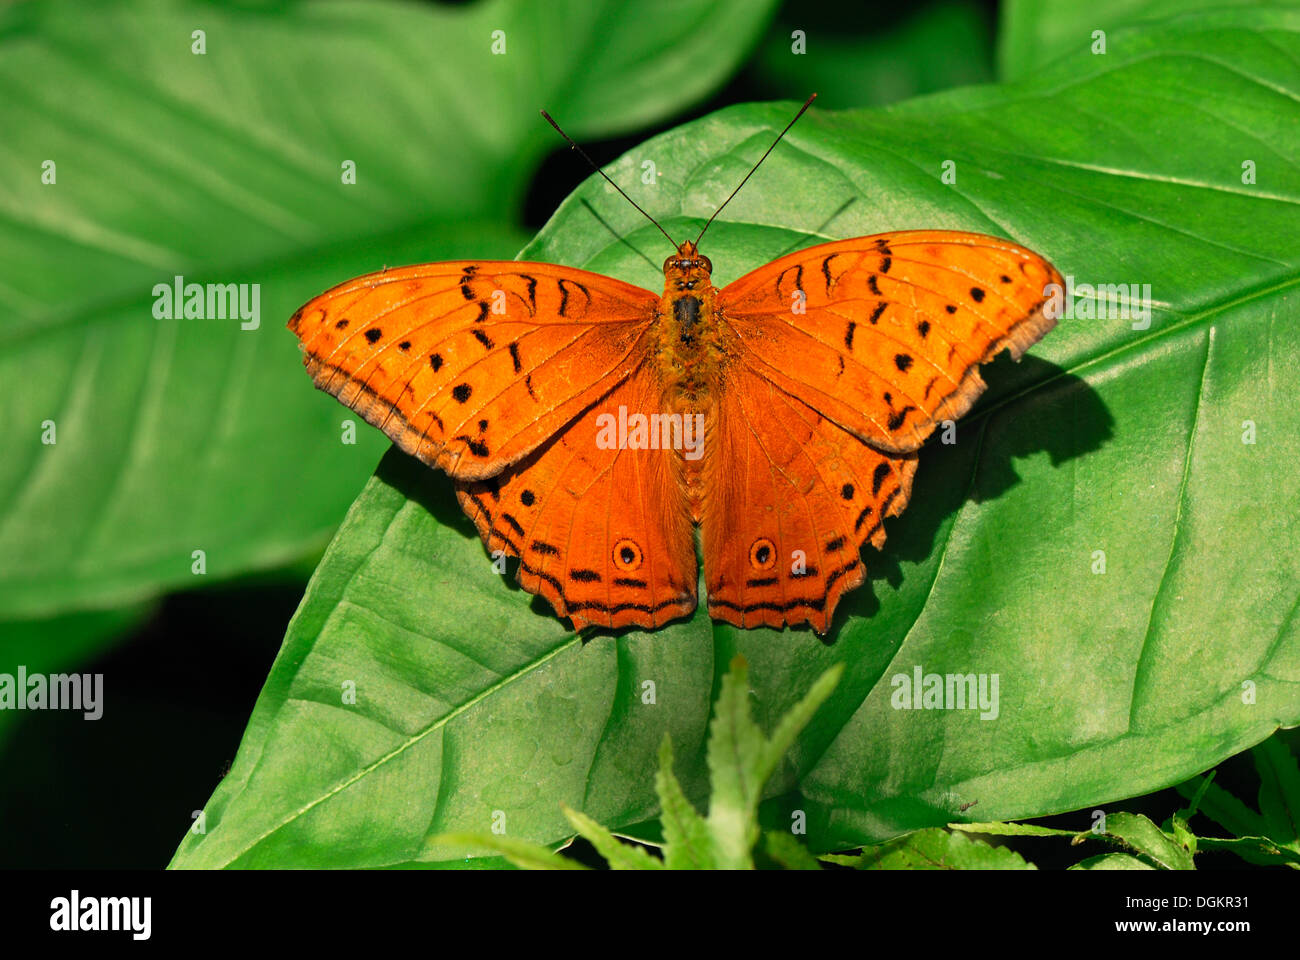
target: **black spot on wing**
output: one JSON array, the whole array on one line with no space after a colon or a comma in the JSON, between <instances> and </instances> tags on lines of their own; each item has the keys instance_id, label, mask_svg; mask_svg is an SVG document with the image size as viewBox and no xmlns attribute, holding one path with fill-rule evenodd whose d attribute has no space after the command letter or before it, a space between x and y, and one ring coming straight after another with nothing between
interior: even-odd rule
<instances>
[{"instance_id":1,"label":"black spot on wing","mask_svg":"<svg viewBox=\"0 0 1300 960\"><path fill-rule=\"evenodd\" d=\"M870 316L869 321L872 325L876 325L880 317L887 307L887 302L883 301L879 301Z\"/></svg>"},{"instance_id":2,"label":"black spot on wing","mask_svg":"<svg viewBox=\"0 0 1300 960\"><path fill-rule=\"evenodd\" d=\"M382 331L378 328L369 328L364 334L366 340L371 344L375 344L383 336Z\"/></svg>"},{"instance_id":3,"label":"black spot on wing","mask_svg":"<svg viewBox=\"0 0 1300 960\"><path fill-rule=\"evenodd\" d=\"M889 462L880 462L873 472L872 485L872 496L878 495L885 478L890 474L891 470Z\"/></svg>"},{"instance_id":4,"label":"black spot on wing","mask_svg":"<svg viewBox=\"0 0 1300 960\"><path fill-rule=\"evenodd\" d=\"M830 262L840 254L834 253L824 258L822 262L821 269L824 277L826 291L828 294L833 283L830 270Z\"/></svg>"},{"instance_id":5,"label":"black spot on wing","mask_svg":"<svg viewBox=\"0 0 1300 960\"><path fill-rule=\"evenodd\" d=\"M453 439L464 442L472 453L477 457L484 458L489 455L489 449L486 444L467 435L459 435Z\"/></svg>"},{"instance_id":6,"label":"black spot on wing","mask_svg":"<svg viewBox=\"0 0 1300 960\"><path fill-rule=\"evenodd\" d=\"M513 370L516 374L521 371L521 363L519 355L518 343L512 341L509 345L509 351L513 366Z\"/></svg>"},{"instance_id":7,"label":"black spot on wing","mask_svg":"<svg viewBox=\"0 0 1300 960\"><path fill-rule=\"evenodd\" d=\"M598 572L588 569L576 568L569 571L570 577L576 581L586 583L601 582L601 577Z\"/></svg>"},{"instance_id":8,"label":"black spot on wing","mask_svg":"<svg viewBox=\"0 0 1300 960\"><path fill-rule=\"evenodd\" d=\"M472 389L470 385L466 383L461 383L454 387L452 394L454 399L461 404L466 403L472 394Z\"/></svg>"},{"instance_id":9,"label":"black spot on wing","mask_svg":"<svg viewBox=\"0 0 1300 960\"><path fill-rule=\"evenodd\" d=\"M910 369L913 363L913 358L907 354L900 353L895 355L894 359L897 369L901 372L905 372Z\"/></svg>"},{"instance_id":10,"label":"black spot on wing","mask_svg":"<svg viewBox=\"0 0 1300 960\"><path fill-rule=\"evenodd\" d=\"M485 348L490 350L494 347L494 343L486 332L478 327L472 330L474 336Z\"/></svg>"},{"instance_id":11,"label":"black spot on wing","mask_svg":"<svg viewBox=\"0 0 1300 960\"><path fill-rule=\"evenodd\" d=\"M430 365L434 372L439 371L443 364L443 359L438 353L430 354Z\"/></svg>"}]
</instances>

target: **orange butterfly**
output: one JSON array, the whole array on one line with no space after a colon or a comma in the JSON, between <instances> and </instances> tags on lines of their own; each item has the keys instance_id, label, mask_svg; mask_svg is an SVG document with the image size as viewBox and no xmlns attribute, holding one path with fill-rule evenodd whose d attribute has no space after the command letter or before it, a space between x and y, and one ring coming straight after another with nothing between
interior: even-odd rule
<instances>
[{"instance_id":1,"label":"orange butterfly","mask_svg":"<svg viewBox=\"0 0 1300 960\"><path fill-rule=\"evenodd\" d=\"M390 436L401 449L453 477L459 501L488 547L519 558L518 580L575 625L657 627L692 613L698 603L694 526L700 526L709 615L741 627L809 624L825 633L841 595L864 582L861 545L884 543L883 519L900 513L908 501L919 449L940 421L962 416L985 387L978 368L1006 347L1016 359L1055 325L1044 289L1062 278L1046 260L1021 246L990 236L950 231L900 231L818 245L787 255L719 289L711 284L711 261L687 240L665 262L663 296L602 275L551 264L508 261L457 261L379 271L344 283L308 302L290 320L314 382Z\"/></svg>"}]
</instances>

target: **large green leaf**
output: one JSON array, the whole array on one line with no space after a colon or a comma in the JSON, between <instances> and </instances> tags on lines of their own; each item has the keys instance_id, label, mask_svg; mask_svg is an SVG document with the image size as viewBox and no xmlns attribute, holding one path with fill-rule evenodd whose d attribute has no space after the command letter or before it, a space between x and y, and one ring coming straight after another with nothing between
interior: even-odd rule
<instances>
[{"instance_id":1,"label":"large green leaf","mask_svg":"<svg viewBox=\"0 0 1300 960\"><path fill-rule=\"evenodd\" d=\"M664 116L713 90L733 70L767 19L771 2L683 0L668 17L657 8L617 2L494 0L462 9L388 2L286 3L233 8L141 0L129 3L64 2L10 6L0 12L0 120L5 131L0 194L0 377L10 384L0 418L0 616L34 617L78 607L120 603L192 583L192 553L203 549L208 578L286 562L322 545L383 451L380 435L365 429L354 446L342 443L344 411L307 389L285 321L297 306L330 284L386 264L514 254L525 238L514 225L528 176L557 139L536 113L547 105L579 136L608 135ZM191 282L260 284L260 327L243 330L238 319L156 319L154 288L178 275ZM56 444L42 443L45 421L54 421ZM355 185L343 182L347 162L355 163ZM55 182L42 182L49 161Z\"/></svg>"},{"instance_id":2,"label":"large green leaf","mask_svg":"<svg viewBox=\"0 0 1300 960\"><path fill-rule=\"evenodd\" d=\"M1091 283L1151 283L1151 324L1067 317L1021 364L993 363L988 396L959 427L956 444L924 449L909 511L890 523L884 552L865 552L871 582L844 601L828 645L807 632L742 631L696 618L655 631L576 638L537 601L496 573L443 477L392 451L350 512L290 626L233 768L208 804L208 835L185 838L175 866L460 863L423 840L441 831L485 831L499 812L510 835L552 844L571 834L561 801L616 829L653 817L655 747L670 732L685 793L702 806L705 731L716 681L736 651L747 657L759 723L769 728L832 662L846 663L844 678L772 780L765 812L774 828L807 818L809 846L824 852L958 820L1028 818L1135 795L1178 782L1300 719L1300 551L1293 519L1300 510L1300 414L1291 398L1300 382L1300 216L1300 14L1266 12L1208 16L1129 35L1121 49L1083 73L1074 63L1017 86L960 90L878 111L810 112L709 232L705 246L722 283L801 243L907 227L968 228L1009 235L1052 258L1063 273ZM609 168L675 234L689 235L763 151L794 109L789 104L736 106L653 140ZM606 187L593 179L571 197L525 253L655 286L666 242ZM914 672L998 675L999 711L893 709L894 678ZM648 157L663 176L651 187L634 176ZM1259 184L1241 182L1245 159L1258 163ZM938 179L944 160L955 161L956 185ZM1254 422L1256 443L1243 444L1243 421ZM356 683L357 703L342 702L346 683Z\"/></svg>"},{"instance_id":3,"label":"large green leaf","mask_svg":"<svg viewBox=\"0 0 1300 960\"><path fill-rule=\"evenodd\" d=\"M1276 0L1271 4L1262 4L1260 0L1006 0L1000 6L997 59L1000 77L1007 80L1021 79L1032 75L1059 58L1071 58L1077 62L1087 57L1102 57L1118 50L1111 47L1111 35L1117 30L1138 24L1151 24L1167 18L1199 11L1249 6L1297 7L1295 0Z\"/></svg>"}]
</instances>

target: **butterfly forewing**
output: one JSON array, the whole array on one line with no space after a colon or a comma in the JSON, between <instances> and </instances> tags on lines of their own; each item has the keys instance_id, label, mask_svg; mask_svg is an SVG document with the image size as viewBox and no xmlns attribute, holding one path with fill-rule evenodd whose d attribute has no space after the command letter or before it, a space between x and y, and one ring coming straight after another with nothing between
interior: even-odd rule
<instances>
[{"instance_id":1,"label":"butterfly forewing","mask_svg":"<svg viewBox=\"0 0 1300 960\"><path fill-rule=\"evenodd\" d=\"M449 262L383 271L354 279L313 299L296 313L289 326L302 342L307 368L317 384L385 432L404 450L460 479L487 478L536 449L599 397L630 375L643 359L641 344L659 298L640 288L595 274L543 264L512 262Z\"/></svg>"},{"instance_id":2,"label":"butterfly forewing","mask_svg":"<svg viewBox=\"0 0 1300 960\"><path fill-rule=\"evenodd\" d=\"M1050 263L1021 246L984 235L941 231L912 231L877 235L816 246L784 257L733 282L718 294L721 317L733 335L741 363L883 451L901 454L917 450L939 421L961 417L985 387L977 366L1008 347L1016 358L1056 323L1044 313L1049 285L1062 280Z\"/></svg>"}]
</instances>

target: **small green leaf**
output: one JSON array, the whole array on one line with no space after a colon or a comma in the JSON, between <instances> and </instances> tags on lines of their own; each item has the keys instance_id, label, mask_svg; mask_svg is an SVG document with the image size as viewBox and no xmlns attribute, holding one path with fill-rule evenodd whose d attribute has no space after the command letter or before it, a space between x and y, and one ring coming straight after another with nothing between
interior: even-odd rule
<instances>
[{"instance_id":1,"label":"small green leaf","mask_svg":"<svg viewBox=\"0 0 1300 960\"><path fill-rule=\"evenodd\" d=\"M1224 851L1236 854L1248 862L1258 865L1280 865L1284 864L1293 868L1300 868L1300 852L1282 847L1265 837L1216 838L1198 837L1199 849Z\"/></svg>"},{"instance_id":2,"label":"small green leaf","mask_svg":"<svg viewBox=\"0 0 1300 960\"><path fill-rule=\"evenodd\" d=\"M842 673L843 665L837 664L822 674L809 691L778 723L771 739L766 738L750 715L748 673L745 659L738 655L732 660L731 671L724 678L715 710L708 747L708 760L712 783L708 822L713 838L719 867L741 869L752 867L751 851L758 838L757 808L765 785L783 756L823 702L830 696Z\"/></svg>"},{"instance_id":3,"label":"small green leaf","mask_svg":"<svg viewBox=\"0 0 1300 960\"><path fill-rule=\"evenodd\" d=\"M783 831L775 830L764 833L764 851L769 858L787 870L821 870L822 868L817 859L794 835Z\"/></svg>"},{"instance_id":4,"label":"small green leaf","mask_svg":"<svg viewBox=\"0 0 1300 960\"><path fill-rule=\"evenodd\" d=\"M1265 823L1264 835L1280 845L1300 852L1300 770L1297 766L1297 759L1280 736L1275 735L1253 749L1252 757L1260 777L1259 804Z\"/></svg>"},{"instance_id":5,"label":"small green leaf","mask_svg":"<svg viewBox=\"0 0 1300 960\"><path fill-rule=\"evenodd\" d=\"M483 848L500 854L517 867L529 870L586 870L585 866L538 844L503 836L460 832L443 834L431 838L430 845L465 848L467 857L481 856Z\"/></svg>"},{"instance_id":6,"label":"small green leaf","mask_svg":"<svg viewBox=\"0 0 1300 960\"><path fill-rule=\"evenodd\" d=\"M1191 854L1180 846L1147 817L1120 811L1108 815L1106 819L1106 836L1117 839L1153 861L1161 867L1172 870L1195 870Z\"/></svg>"},{"instance_id":7,"label":"small green leaf","mask_svg":"<svg viewBox=\"0 0 1300 960\"><path fill-rule=\"evenodd\" d=\"M1037 869L1014 851L1005 847L995 847L976 839L939 828L930 828L875 846L865 848L857 855L829 855L821 857L823 861L864 870L924 870Z\"/></svg>"},{"instance_id":8,"label":"small green leaf","mask_svg":"<svg viewBox=\"0 0 1300 960\"><path fill-rule=\"evenodd\" d=\"M659 750L659 767L656 777L656 789L661 805L660 823L665 843L663 851L665 865L671 869L714 869L716 865L712 837L707 824L685 796L673 772L673 755L670 735L665 734Z\"/></svg>"},{"instance_id":9,"label":"small green leaf","mask_svg":"<svg viewBox=\"0 0 1300 960\"><path fill-rule=\"evenodd\" d=\"M1181 815L1177 813L1171 815L1167 832L1172 834L1176 843L1193 856L1197 853L1198 847L1197 842L1198 838Z\"/></svg>"},{"instance_id":10,"label":"small green leaf","mask_svg":"<svg viewBox=\"0 0 1300 960\"><path fill-rule=\"evenodd\" d=\"M612 870L660 870L665 868L665 863L638 846L622 842L595 820L564 805L563 812L578 834L585 838L608 863Z\"/></svg>"},{"instance_id":11,"label":"small green leaf","mask_svg":"<svg viewBox=\"0 0 1300 960\"><path fill-rule=\"evenodd\" d=\"M1088 858L1068 868L1072 870L1152 870L1157 869L1149 863L1127 854L1117 853L1108 853Z\"/></svg>"},{"instance_id":12,"label":"small green leaf","mask_svg":"<svg viewBox=\"0 0 1300 960\"><path fill-rule=\"evenodd\" d=\"M1080 836L1086 836L1086 832L1070 831L1045 827L1034 824L1003 822L987 822L983 823L952 823L948 825L949 829L966 833L975 833L1004 836L1063 837L1076 838Z\"/></svg>"}]
</instances>

